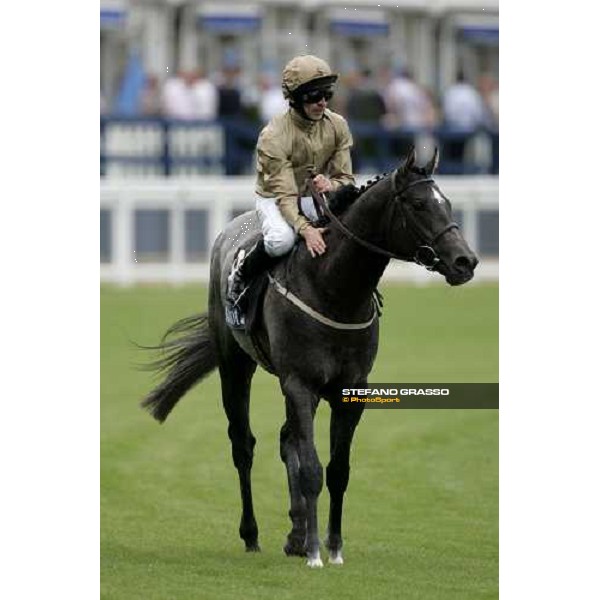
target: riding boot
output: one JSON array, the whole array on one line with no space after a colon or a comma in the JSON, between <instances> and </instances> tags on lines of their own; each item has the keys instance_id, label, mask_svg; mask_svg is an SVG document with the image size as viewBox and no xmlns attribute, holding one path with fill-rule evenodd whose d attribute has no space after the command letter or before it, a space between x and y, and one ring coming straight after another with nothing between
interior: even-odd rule
<instances>
[{"instance_id":1,"label":"riding boot","mask_svg":"<svg viewBox=\"0 0 600 600\"><path fill-rule=\"evenodd\" d=\"M263 239L261 238L247 256L242 265L242 271L244 279L249 283L250 283L259 275L272 266L278 261L280 257L273 257L266 253Z\"/></svg>"},{"instance_id":2,"label":"riding boot","mask_svg":"<svg viewBox=\"0 0 600 600\"><path fill-rule=\"evenodd\" d=\"M245 324L246 297L249 286L255 277L274 264L279 258L269 256L266 252L262 238L247 254L242 248L236 256L232 270L228 278L228 282L226 302L226 321L232 328L244 328Z\"/></svg>"}]
</instances>

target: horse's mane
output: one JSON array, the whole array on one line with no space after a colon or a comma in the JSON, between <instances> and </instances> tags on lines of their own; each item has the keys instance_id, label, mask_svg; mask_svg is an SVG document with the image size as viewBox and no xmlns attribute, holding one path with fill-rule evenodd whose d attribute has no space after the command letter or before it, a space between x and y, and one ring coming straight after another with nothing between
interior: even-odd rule
<instances>
[{"instance_id":1,"label":"horse's mane","mask_svg":"<svg viewBox=\"0 0 600 600\"><path fill-rule=\"evenodd\" d=\"M351 183L343 186L331 194L329 200L329 207L335 216L340 216L360 197L368 190L380 181L388 176L387 172L377 175L373 179L369 180L359 188ZM426 175L425 168L413 166L410 171L421 176Z\"/></svg>"}]
</instances>

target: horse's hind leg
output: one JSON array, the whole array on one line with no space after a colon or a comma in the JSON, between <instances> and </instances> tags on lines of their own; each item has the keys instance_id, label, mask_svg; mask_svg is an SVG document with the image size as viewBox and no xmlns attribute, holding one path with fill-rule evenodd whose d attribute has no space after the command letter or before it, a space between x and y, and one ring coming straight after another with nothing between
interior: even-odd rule
<instances>
[{"instance_id":1,"label":"horse's hind leg","mask_svg":"<svg viewBox=\"0 0 600 600\"><path fill-rule=\"evenodd\" d=\"M229 423L228 434L231 441L233 462L238 471L242 503L242 513L239 531L240 537L244 540L247 551L259 551L258 536L258 530L254 514L251 485L251 473L255 440L250 428L249 417L249 405L251 380L257 364L239 349L235 348L228 354L226 362L222 360L219 368L221 377L222 399Z\"/></svg>"},{"instance_id":2,"label":"horse's hind leg","mask_svg":"<svg viewBox=\"0 0 600 600\"><path fill-rule=\"evenodd\" d=\"M326 469L326 483L330 496L330 506L328 532L325 544L329 551L329 562L333 564L343 564L342 552L342 533L341 529L342 517L343 499L349 480L350 466L349 462L351 445L355 429L361 417L364 408L364 404L339 404L339 398L331 402L332 411L330 425L330 461Z\"/></svg>"},{"instance_id":3,"label":"horse's hind leg","mask_svg":"<svg viewBox=\"0 0 600 600\"><path fill-rule=\"evenodd\" d=\"M289 515L292 522L292 529L288 535L284 549L285 554L289 556L306 556L306 503L300 488L300 467L297 444L297 440L292 429L288 416L281 430L280 437L280 456L286 467L290 498L290 508Z\"/></svg>"}]
</instances>

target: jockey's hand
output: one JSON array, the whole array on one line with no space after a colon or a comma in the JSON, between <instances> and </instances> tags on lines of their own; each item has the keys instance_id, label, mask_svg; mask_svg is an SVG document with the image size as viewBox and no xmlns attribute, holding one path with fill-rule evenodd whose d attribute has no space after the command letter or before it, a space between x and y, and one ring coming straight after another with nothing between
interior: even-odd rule
<instances>
[{"instance_id":1,"label":"jockey's hand","mask_svg":"<svg viewBox=\"0 0 600 600\"><path fill-rule=\"evenodd\" d=\"M322 174L318 174L312 180L315 188L318 193L328 192L333 190L333 185L331 181Z\"/></svg>"},{"instance_id":2,"label":"jockey's hand","mask_svg":"<svg viewBox=\"0 0 600 600\"><path fill-rule=\"evenodd\" d=\"M313 259L317 255L322 255L326 250L326 245L322 234L326 232L326 228L316 228L309 226L301 230L300 234L304 239L307 247Z\"/></svg>"}]
</instances>

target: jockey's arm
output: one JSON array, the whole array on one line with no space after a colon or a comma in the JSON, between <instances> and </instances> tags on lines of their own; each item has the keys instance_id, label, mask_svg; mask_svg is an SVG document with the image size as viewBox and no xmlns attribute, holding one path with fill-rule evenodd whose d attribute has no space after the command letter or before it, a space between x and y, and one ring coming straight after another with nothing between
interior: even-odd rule
<instances>
[{"instance_id":1,"label":"jockey's arm","mask_svg":"<svg viewBox=\"0 0 600 600\"><path fill-rule=\"evenodd\" d=\"M278 197L277 203L279 210L286 221L294 230L296 234L301 234L304 229L311 226L307 218L299 213L298 204L298 196L297 193L293 196Z\"/></svg>"},{"instance_id":2,"label":"jockey's arm","mask_svg":"<svg viewBox=\"0 0 600 600\"><path fill-rule=\"evenodd\" d=\"M313 181L316 191L320 193L337 191L342 186L355 183L355 179L352 173L352 167L350 149L352 145L352 137L347 126L341 141L334 153L328 162L326 168L327 176L319 174L314 177Z\"/></svg>"},{"instance_id":3,"label":"jockey's arm","mask_svg":"<svg viewBox=\"0 0 600 600\"><path fill-rule=\"evenodd\" d=\"M294 229L295 233L303 237L311 256L319 255L325 252L326 246L322 236L322 230L312 227L309 221L299 213L297 201L298 189L295 180L291 161L283 154L272 150L267 154L260 144L257 149L258 170L262 188L277 199L277 205L284 219Z\"/></svg>"},{"instance_id":4,"label":"jockey's arm","mask_svg":"<svg viewBox=\"0 0 600 600\"><path fill-rule=\"evenodd\" d=\"M326 245L322 236L323 229L314 228L306 218L298 213L297 196L292 197L287 196L282 198L278 199L278 206L285 220L293 227L294 231L304 239L308 250L313 258L324 253L326 249Z\"/></svg>"},{"instance_id":5,"label":"jockey's arm","mask_svg":"<svg viewBox=\"0 0 600 600\"><path fill-rule=\"evenodd\" d=\"M257 150L257 168L259 179L260 193L266 197L276 198L277 205L283 217L296 233L300 233L305 228L310 225L309 221L299 213L297 203L298 191L291 162L284 152L272 143L262 145L260 138Z\"/></svg>"}]
</instances>

